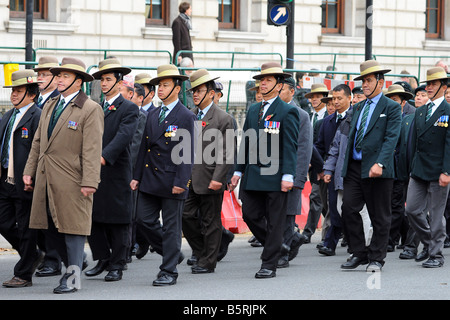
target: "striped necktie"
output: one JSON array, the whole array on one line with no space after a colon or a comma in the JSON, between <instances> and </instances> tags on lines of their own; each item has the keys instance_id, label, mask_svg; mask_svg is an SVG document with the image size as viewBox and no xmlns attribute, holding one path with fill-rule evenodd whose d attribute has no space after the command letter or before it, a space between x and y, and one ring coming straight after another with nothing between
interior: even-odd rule
<instances>
[{"instance_id":1,"label":"striped necktie","mask_svg":"<svg viewBox=\"0 0 450 320\"><path fill-rule=\"evenodd\" d=\"M431 117L432 113L432 109L434 105L434 104L435 103L431 102L427 105L427 109L426 120L427 122Z\"/></svg>"},{"instance_id":2,"label":"striped necktie","mask_svg":"<svg viewBox=\"0 0 450 320\"><path fill-rule=\"evenodd\" d=\"M39 107L43 106L41 105L43 100L43 97L41 96L39 96L38 101L38 103L37 103Z\"/></svg>"},{"instance_id":3,"label":"striped necktie","mask_svg":"<svg viewBox=\"0 0 450 320\"><path fill-rule=\"evenodd\" d=\"M369 112L370 106L372 102L373 101L369 100L368 101L364 108L363 113L361 120L361 122L357 133L355 147L356 151L359 152L361 151L361 143L363 139L364 135L365 128Z\"/></svg>"},{"instance_id":4,"label":"striped necktie","mask_svg":"<svg viewBox=\"0 0 450 320\"><path fill-rule=\"evenodd\" d=\"M200 110L197 115L197 120L201 120L203 115L203 112Z\"/></svg>"},{"instance_id":5,"label":"striped necktie","mask_svg":"<svg viewBox=\"0 0 450 320\"><path fill-rule=\"evenodd\" d=\"M54 126L59 118L64 108L65 101L62 97L58 105L59 106L57 106L52 119L52 125Z\"/></svg>"},{"instance_id":6,"label":"striped necktie","mask_svg":"<svg viewBox=\"0 0 450 320\"><path fill-rule=\"evenodd\" d=\"M261 104L259 112L258 124L262 119L264 114L264 109L267 104L269 104L269 102L265 101Z\"/></svg>"},{"instance_id":7,"label":"striped necktie","mask_svg":"<svg viewBox=\"0 0 450 320\"><path fill-rule=\"evenodd\" d=\"M7 130L5 134L1 156L1 162L3 167L7 169L9 157L9 142L11 135L14 123L17 115L20 111L17 109L15 109L11 116L9 121L8 124Z\"/></svg>"},{"instance_id":8,"label":"striped necktie","mask_svg":"<svg viewBox=\"0 0 450 320\"><path fill-rule=\"evenodd\" d=\"M159 117L159 124L161 124L165 118L166 113L168 109L166 106L162 106L162 110Z\"/></svg>"},{"instance_id":9,"label":"striped necktie","mask_svg":"<svg viewBox=\"0 0 450 320\"><path fill-rule=\"evenodd\" d=\"M106 100L103 107L104 112L107 111L110 106L110 105Z\"/></svg>"}]
</instances>

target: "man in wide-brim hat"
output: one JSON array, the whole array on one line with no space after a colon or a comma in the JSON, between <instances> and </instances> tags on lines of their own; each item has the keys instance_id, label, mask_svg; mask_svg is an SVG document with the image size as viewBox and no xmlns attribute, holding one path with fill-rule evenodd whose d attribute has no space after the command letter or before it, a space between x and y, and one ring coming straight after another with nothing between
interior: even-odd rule
<instances>
[{"instance_id":1,"label":"man in wide-brim hat","mask_svg":"<svg viewBox=\"0 0 450 320\"><path fill-rule=\"evenodd\" d=\"M389 87L385 95L387 97L395 101L401 105L403 114L409 114L414 113L416 109L408 103L409 100L415 98L413 94L405 90L403 86L398 84L394 84L390 86Z\"/></svg>"},{"instance_id":2,"label":"man in wide-brim hat","mask_svg":"<svg viewBox=\"0 0 450 320\"><path fill-rule=\"evenodd\" d=\"M38 64L34 69L35 72L37 72L37 79L41 81L39 85L40 93L37 104L42 109L46 102L51 98L55 97L60 94L57 88L57 83L55 75L51 73L49 69L54 67L58 67L59 63L57 58L52 56L45 56L40 58Z\"/></svg>"},{"instance_id":3,"label":"man in wide-brim hat","mask_svg":"<svg viewBox=\"0 0 450 320\"><path fill-rule=\"evenodd\" d=\"M389 237L389 227L391 219L391 202L393 183L395 176L393 157L400 133L401 121L401 108L399 104L383 95L384 75L391 70L381 67L377 61L369 60L360 64L361 74L354 80L362 80L362 89L367 99L360 102L353 106L353 114L349 134L348 143L342 173L344 180L344 189L342 215L349 243L354 252L353 256L340 267L344 269L354 269L360 265L369 263L367 271L381 271L386 255ZM363 231L363 222L360 213L365 203L374 228L371 242L367 248Z\"/></svg>"},{"instance_id":4,"label":"man in wide-brim hat","mask_svg":"<svg viewBox=\"0 0 450 320\"><path fill-rule=\"evenodd\" d=\"M37 133L39 137L34 140L23 174L23 178L26 190L30 190L35 182L30 220L30 228L45 229L46 234L53 242L67 269L63 275L58 286L54 289L54 293L71 293L77 291L83 266L86 237L91 232L93 195L96 191L100 180L100 165L104 117L101 107L93 101L81 90L84 82L94 78L85 71L85 64L79 59L70 57L62 58L61 67L50 68L51 72L57 76L58 88L60 95L48 101L42 112Z\"/></svg>"},{"instance_id":5,"label":"man in wide-brim hat","mask_svg":"<svg viewBox=\"0 0 450 320\"><path fill-rule=\"evenodd\" d=\"M152 79L151 75L147 73L140 73L135 76L134 82L143 86L145 91L145 92L142 103L142 109L146 112L148 112L151 108L155 107L152 101L155 95L155 85L149 84Z\"/></svg>"},{"instance_id":6,"label":"man in wide-brim hat","mask_svg":"<svg viewBox=\"0 0 450 320\"><path fill-rule=\"evenodd\" d=\"M157 278L153 282L153 286L168 286L176 284L178 275L177 264L182 261L184 256L181 252L182 229L181 220L184 202L188 195L192 168L194 152L194 131L195 115L180 102L178 98L182 82L189 78L180 74L177 67L173 65L162 65L157 68L157 77L150 80L150 84L158 86L158 96L162 102L161 107L150 109L147 117L147 121L136 165L130 187L134 190L139 190L139 199L137 209L137 228L156 252L162 256L162 261ZM172 150L179 147L180 143L183 150L190 150L190 157L185 155L188 159L181 159L172 156ZM160 222L160 211L164 222L164 229ZM180 156L180 149L175 153ZM177 140L184 134L181 140Z\"/></svg>"},{"instance_id":7,"label":"man in wide-brim hat","mask_svg":"<svg viewBox=\"0 0 450 320\"><path fill-rule=\"evenodd\" d=\"M256 132L259 140L249 143L242 143L235 172L231 180L231 188L235 188L242 177L240 189L243 205L243 213L244 219L255 237L264 245L260 270L255 274L255 278L270 278L275 277L280 250L282 244L287 204L287 193L294 187L293 178L296 172L297 146L300 121L298 112L295 107L284 102L279 96L285 79L292 76L288 73L284 73L279 63L271 62L261 65L261 73L252 78L260 81L260 90L263 96L263 101L250 106L243 127L244 132ZM273 154L278 147L278 157L267 164L267 159L263 160L257 150L264 147L268 154ZM269 143L278 137L278 143Z\"/></svg>"},{"instance_id":8,"label":"man in wide-brim hat","mask_svg":"<svg viewBox=\"0 0 450 320\"><path fill-rule=\"evenodd\" d=\"M221 243L222 234L221 211L223 196L227 183L227 175L234 165L234 134L231 138L231 142L227 144L227 130L234 130L233 118L214 103L215 91L215 80L220 77L212 77L206 69L200 69L190 74L191 90L193 94L193 100L196 106L192 111L197 117L199 127L198 132L196 150L196 159L193 166L188 197L185 203L183 214L183 233L190 245L197 260L197 264L192 267L192 273L197 274L214 272ZM207 150L211 147L211 140L203 141L202 136L208 132L208 136L213 133L216 149L214 154L210 154Z\"/></svg>"},{"instance_id":9,"label":"man in wide-brim hat","mask_svg":"<svg viewBox=\"0 0 450 320\"><path fill-rule=\"evenodd\" d=\"M448 86L448 75L442 67L434 67L427 71L426 85L426 89L429 99L427 103L416 109L412 131L415 135L411 139L413 143L412 152L411 175L408 186L406 212L411 226L427 250L422 252L416 257L416 262L420 256L422 260L429 259L422 264L423 267L432 268L442 267L444 262L443 250L446 233L444 214L448 197L450 178L450 132L449 128L450 106L445 100L444 93ZM434 204L427 207L426 203Z\"/></svg>"},{"instance_id":10,"label":"man in wide-brim hat","mask_svg":"<svg viewBox=\"0 0 450 320\"><path fill-rule=\"evenodd\" d=\"M34 70L27 69L14 72L11 76L11 85L4 87L12 89L10 99L14 107L5 113L0 122L1 145L0 170L1 174L0 185L0 225L1 235L18 251L20 258L14 268L14 274L13 278L2 283L4 287L26 287L31 286L34 269L33 265L42 262L42 256L37 250L37 231L29 228L29 221L31 208L32 192L24 192L24 184L22 178L23 171L40 118L41 111L35 103L39 94L38 82Z\"/></svg>"}]
</instances>

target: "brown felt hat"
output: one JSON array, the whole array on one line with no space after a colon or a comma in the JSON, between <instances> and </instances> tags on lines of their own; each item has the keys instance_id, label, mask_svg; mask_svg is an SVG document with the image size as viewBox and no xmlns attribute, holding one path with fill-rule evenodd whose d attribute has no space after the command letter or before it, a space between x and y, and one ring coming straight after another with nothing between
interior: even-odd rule
<instances>
[{"instance_id":1,"label":"brown felt hat","mask_svg":"<svg viewBox=\"0 0 450 320\"><path fill-rule=\"evenodd\" d=\"M64 57L62 60L61 65L57 67L54 67L50 68L50 72L55 75L58 75L60 72L65 71L71 72L77 74L81 76L85 82L89 82L93 80L94 80L93 76L86 72L86 66L83 61L77 58L69 57Z\"/></svg>"}]
</instances>

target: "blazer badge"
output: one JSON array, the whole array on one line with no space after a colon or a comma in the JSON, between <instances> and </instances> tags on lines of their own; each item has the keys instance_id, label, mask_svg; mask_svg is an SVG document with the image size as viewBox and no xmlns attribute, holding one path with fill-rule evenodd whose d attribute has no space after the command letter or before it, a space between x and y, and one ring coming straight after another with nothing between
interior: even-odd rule
<instances>
[{"instance_id":1,"label":"blazer badge","mask_svg":"<svg viewBox=\"0 0 450 320\"><path fill-rule=\"evenodd\" d=\"M27 139L28 137L28 129L24 127L20 130L22 130L22 138Z\"/></svg>"}]
</instances>

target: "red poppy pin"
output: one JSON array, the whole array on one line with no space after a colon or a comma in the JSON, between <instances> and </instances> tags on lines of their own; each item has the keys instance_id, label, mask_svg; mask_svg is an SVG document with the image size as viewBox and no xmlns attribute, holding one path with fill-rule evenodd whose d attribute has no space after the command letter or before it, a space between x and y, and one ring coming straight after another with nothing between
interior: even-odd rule
<instances>
[{"instance_id":1,"label":"red poppy pin","mask_svg":"<svg viewBox=\"0 0 450 320\"><path fill-rule=\"evenodd\" d=\"M269 115L265 118L265 121L269 121L273 116L273 114Z\"/></svg>"},{"instance_id":2,"label":"red poppy pin","mask_svg":"<svg viewBox=\"0 0 450 320\"><path fill-rule=\"evenodd\" d=\"M202 122L202 127L204 127L208 125L210 123L203 121Z\"/></svg>"},{"instance_id":3,"label":"red poppy pin","mask_svg":"<svg viewBox=\"0 0 450 320\"><path fill-rule=\"evenodd\" d=\"M108 106L108 110L113 111L117 110L115 106L113 105L112 104L109 108Z\"/></svg>"}]
</instances>

